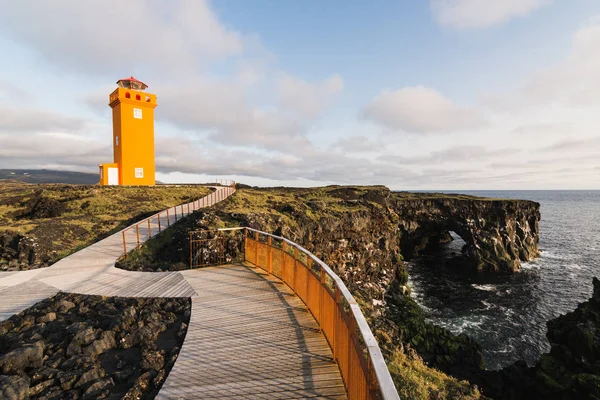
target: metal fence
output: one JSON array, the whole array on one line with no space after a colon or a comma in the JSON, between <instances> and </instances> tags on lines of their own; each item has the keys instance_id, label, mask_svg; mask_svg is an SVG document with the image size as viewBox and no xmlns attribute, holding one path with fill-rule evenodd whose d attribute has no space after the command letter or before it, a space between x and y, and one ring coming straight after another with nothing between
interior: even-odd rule
<instances>
[{"instance_id":1,"label":"metal fence","mask_svg":"<svg viewBox=\"0 0 600 400\"><path fill-rule=\"evenodd\" d=\"M225 263L230 249L223 241L223 232L243 232L243 237L238 236L243 243L243 259L278 278L288 285L306 305L318 323L332 350L335 360L338 365L350 400L359 399L399 399L399 397L379 347L357 303L342 281L326 264L300 245L284 238L250 228L222 229L212 238L194 239L190 236L191 257L190 262L191 266ZM201 246L206 246L206 250L201 250ZM195 259L199 254L200 262ZM230 254L231 259L236 258Z\"/></svg>"},{"instance_id":2,"label":"metal fence","mask_svg":"<svg viewBox=\"0 0 600 400\"><path fill-rule=\"evenodd\" d=\"M239 231L200 230L198 230L190 232L189 236L190 240L190 268L195 268L214 265L219 265L244 261L244 238Z\"/></svg>"},{"instance_id":3,"label":"metal fence","mask_svg":"<svg viewBox=\"0 0 600 400\"><path fill-rule=\"evenodd\" d=\"M122 235L124 256L132 248L139 248L142 243L184 217L197 210L211 206L227 198L235 192L235 182L231 181L231 185L224 187L220 187L215 191L206 196L187 203L175 206L153 215L121 231ZM133 246L128 249L128 243Z\"/></svg>"}]
</instances>

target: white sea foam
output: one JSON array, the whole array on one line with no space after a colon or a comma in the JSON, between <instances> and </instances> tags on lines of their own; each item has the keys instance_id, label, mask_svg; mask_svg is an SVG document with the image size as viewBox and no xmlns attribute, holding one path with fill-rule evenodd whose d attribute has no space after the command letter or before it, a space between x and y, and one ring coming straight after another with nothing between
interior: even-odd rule
<instances>
[{"instance_id":1,"label":"white sea foam","mask_svg":"<svg viewBox=\"0 0 600 400\"><path fill-rule=\"evenodd\" d=\"M494 304L488 302L484 300L481 300L481 303L485 306L485 310L488 310L492 308L493 306L494 308Z\"/></svg>"},{"instance_id":2,"label":"white sea foam","mask_svg":"<svg viewBox=\"0 0 600 400\"><path fill-rule=\"evenodd\" d=\"M539 270L540 268L541 267L534 262L526 262L521 264L521 269L526 270Z\"/></svg>"},{"instance_id":3,"label":"white sea foam","mask_svg":"<svg viewBox=\"0 0 600 400\"><path fill-rule=\"evenodd\" d=\"M545 250L541 252L541 258L544 258L554 260L568 260L569 258L567 254L555 252L551 250Z\"/></svg>"},{"instance_id":4,"label":"white sea foam","mask_svg":"<svg viewBox=\"0 0 600 400\"><path fill-rule=\"evenodd\" d=\"M491 291L495 292L497 289L498 288L494 285L490 284L484 284L480 285L476 284L471 284L472 287L478 290L487 291Z\"/></svg>"},{"instance_id":5,"label":"white sea foam","mask_svg":"<svg viewBox=\"0 0 600 400\"><path fill-rule=\"evenodd\" d=\"M471 316L463 317L451 320L439 319L433 319L429 321L434 324L447 329L454 334L460 334L466 331L471 332L475 329L480 328L484 323L487 317L480 315L469 315Z\"/></svg>"}]
</instances>

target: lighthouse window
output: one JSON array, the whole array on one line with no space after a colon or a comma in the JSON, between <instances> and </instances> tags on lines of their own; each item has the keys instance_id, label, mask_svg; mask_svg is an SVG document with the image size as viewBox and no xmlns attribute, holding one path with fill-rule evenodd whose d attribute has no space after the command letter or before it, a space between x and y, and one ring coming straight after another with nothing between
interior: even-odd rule
<instances>
[{"instance_id":1,"label":"lighthouse window","mask_svg":"<svg viewBox=\"0 0 600 400\"><path fill-rule=\"evenodd\" d=\"M143 168L135 168L135 178L142 178L144 177L144 173Z\"/></svg>"},{"instance_id":2,"label":"lighthouse window","mask_svg":"<svg viewBox=\"0 0 600 400\"><path fill-rule=\"evenodd\" d=\"M134 118L137 119L142 119L142 110L137 108L134 108L133 110Z\"/></svg>"}]
</instances>

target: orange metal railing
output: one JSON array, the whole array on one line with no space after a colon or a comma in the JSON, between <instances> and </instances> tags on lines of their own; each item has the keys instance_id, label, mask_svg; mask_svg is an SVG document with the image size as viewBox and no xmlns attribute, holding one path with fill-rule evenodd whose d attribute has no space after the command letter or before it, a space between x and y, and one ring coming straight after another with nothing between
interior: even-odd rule
<instances>
[{"instance_id":1,"label":"orange metal railing","mask_svg":"<svg viewBox=\"0 0 600 400\"><path fill-rule=\"evenodd\" d=\"M230 185L223 187L216 187L217 190L204 197L195 200L191 202L175 206L160 212L122 230L123 250L125 256L128 251L128 237L130 238L129 243L134 245L135 248L139 248L143 242L155 235L179 220L197 210L211 206L227 198L235 192L235 181L229 181Z\"/></svg>"},{"instance_id":2,"label":"orange metal railing","mask_svg":"<svg viewBox=\"0 0 600 400\"><path fill-rule=\"evenodd\" d=\"M335 360L339 367L350 400L361 399L382 399L387 400L400 399L378 345L358 305L342 281L326 264L300 245L281 237L247 227L222 229L218 231L227 231L244 230L245 260L280 279L290 287L306 305L318 323L332 350Z\"/></svg>"}]
</instances>

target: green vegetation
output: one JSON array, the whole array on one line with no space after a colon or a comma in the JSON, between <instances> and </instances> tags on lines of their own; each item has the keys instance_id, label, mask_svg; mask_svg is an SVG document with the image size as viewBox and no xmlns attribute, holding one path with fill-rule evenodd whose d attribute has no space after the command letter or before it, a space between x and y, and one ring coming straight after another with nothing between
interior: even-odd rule
<instances>
[{"instance_id":1,"label":"green vegetation","mask_svg":"<svg viewBox=\"0 0 600 400\"><path fill-rule=\"evenodd\" d=\"M483 398L477 388L472 386L468 381L460 381L447 375L436 369L427 366L414 350L409 348L405 351L401 348L395 351L389 361L389 369L401 399L464 399L466 400Z\"/></svg>"},{"instance_id":2,"label":"green vegetation","mask_svg":"<svg viewBox=\"0 0 600 400\"><path fill-rule=\"evenodd\" d=\"M4 238L0 243L0 269L18 258L20 265L19 269L28 269L22 264L26 261L33 266L45 266L113 233L136 221L144 218L166 208L202 197L210 192L209 188L193 185L142 187L106 187L90 185L42 184L37 185L14 181L0 181L0 238ZM23 256L14 252L22 252L24 246L19 244L23 237L28 237L36 254Z\"/></svg>"}]
</instances>

